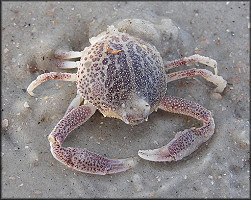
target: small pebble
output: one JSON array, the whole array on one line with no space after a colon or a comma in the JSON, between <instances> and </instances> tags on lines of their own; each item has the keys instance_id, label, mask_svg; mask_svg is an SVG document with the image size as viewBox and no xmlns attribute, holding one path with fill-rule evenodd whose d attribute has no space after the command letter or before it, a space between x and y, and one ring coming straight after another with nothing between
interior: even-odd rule
<instances>
[{"instance_id":1,"label":"small pebble","mask_svg":"<svg viewBox=\"0 0 251 200\"><path fill-rule=\"evenodd\" d=\"M33 193L34 194L38 195L43 193L41 191L37 189L38 190L34 190Z\"/></svg>"},{"instance_id":2,"label":"small pebble","mask_svg":"<svg viewBox=\"0 0 251 200\"><path fill-rule=\"evenodd\" d=\"M32 72L30 73L37 71L39 71L38 68L33 66L34 67L29 67L29 72Z\"/></svg>"},{"instance_id":3,"label":"small pebble","mask_svg":"<svg viewBox=\"0 0 251 200\"><path fill-rule=\"evenodd\" d=\"M7 130L9 123L8 125L8 121L9 120L5 119L3 120L2 121L2 128L5 130Z\"/></svg>"},{"instance_id":4,"label":"small pebble","mask_svg":"<svg viewBox=\"0 0 251 200\"><path fill-rule=\"evenodd\" d=\"M24 106L25 108L29 108L30 107L27 101L26 103L25 101Z\"/></svg>"},{"instance_id":5,"label":"small pebble","mask_svg":"<svg viewBox=\"0 0 251 200\"><path fill-rule=\"evenodd\" d=\"M155 140L152 142L156 145L160 144Z\"/></svg>"},{"instance_id":6,"label":"small pebble","mask_svg":"<svg viewBox=\"0 0 251 200\"><path fill-rule=\"evenodd\" d=\"M208 177L209 179L213 179L213 176L209 175Z\"/></svg>"},{"instance_id":7,"label":"small pebble","mask_svg":"<svg viewBox=\"0 0 251 200\"><path fill-rule=\"evenodd\" d=\"M217 93L212 93L211 97L214 99L221 100L222 98L221 94Z\"/></svg>"},{"instance_id":8,"label":"small pebble","mask_svg":"<svg viewBox=\"0 0 251 200\"><path fill-rule=\"evenodd\" d=\"M7 53L9 51L6 47L4 50L4 53Z\"/></svg>"}]
</instances>

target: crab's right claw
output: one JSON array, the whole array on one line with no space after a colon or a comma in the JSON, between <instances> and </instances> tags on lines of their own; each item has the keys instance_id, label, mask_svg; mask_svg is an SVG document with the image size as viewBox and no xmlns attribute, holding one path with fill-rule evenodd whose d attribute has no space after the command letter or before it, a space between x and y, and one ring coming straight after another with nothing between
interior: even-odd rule
<instances>
[{"instance_id":1,"label":"crab's right claw","mask_svg":"<svg viewBox=\"0 0 251 200\"><path fill-rule=\"evenodd\" d=\"M204 126L203 129L197 129L195 128L187 129L176 134L175 138L166 145L160 148L151 150L139 150L138 155L142 158L146 160L155 161L178 161L194 152L200 145L206 141L212 136L214 129L214 124L210 124L209 126Z\"/></svg>"},{"instance_id":2,"label":"crab's right claw","mask_svg":"<svg viewBox=\"0 0 251 200\"><path fill-rule=\"evenodd\" d=\"M212 116L211 112L206 109L198 104L191 101L171 96L165 96L162 101L159 107L160 109L174 113L184 114L195 118L203 122L203 126L199 128L195 128L195 127L181 131L176 134L175 138L166 145L160 148L151 150L141 150L137 153L141 158L152 161L175 161L180 160L194 152L201 144L205 142L213 135L215 127L214 120Z\"/></svg>"}]
</instances>

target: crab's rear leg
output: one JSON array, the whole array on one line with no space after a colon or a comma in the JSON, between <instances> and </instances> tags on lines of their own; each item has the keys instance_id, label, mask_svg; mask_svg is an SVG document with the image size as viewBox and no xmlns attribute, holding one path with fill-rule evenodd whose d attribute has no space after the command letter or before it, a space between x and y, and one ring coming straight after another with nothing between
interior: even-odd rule
<instances>
[{"instance_id":1,"label":"crab's rear leg","mask_svg":"<svg viewBox=\"0 0 251 200\"><path fill-rule=\"evenodd\" d=\"M55 64L58 68L65 69L71 69L78 68L78 66L79 62L69 61L56 60L55 63Z\"/></svg>"},{"instance_id":2,"label":"crab's rear leg","mask_svg":"<svg viewBox=\"0 0 251 200\"><path fill-rule=\"evenodd\" d=\"M177 97L169 96L165 96L162 101L159 107L160 109L174 113L182 114L190 116L195 118L203 122L203 126L199 128L195 128L187 129L176 134L175 138L166 145L160 148L152 150L140 150L138 153L141 158L152 161L176 161L181 159L184 157L189 155L197 149L201 144L205 142L213 135L215 126L212 116L211 112L206 109L198 104L191 101L182 99Z\"/></svg>"},{"instance_id":3,"label":"crab's rear leg","mask_svg":"<svg viewBox=\"0 0 251 200\"><path fill-rule=\"evenodd\" d=\"M203 56L196 54L191 56L187 57L184 57L173 61L169 61L165 63L165 69L167 70L178 67L182 65L185 65L189 63L195 63L195 62L199 63L204 64L213 68L216 76L218 74L217 63L216 61L208 57Z\"/></svg>"},{"instance_id":4,"label":"crab's rear leg","mask_svg":"<svg viewBox=\"0 0 251 200\"><path fill-rule=\"evenodd\" d=\"M227 81L223 79L223 77L222 76L214 75L212 72L205 69L200 69L192 68L194 69L190 69L182 71L171 73L166 75L167 77L167 82L169 82L183 78L190 77L198 75L200 75L208 81L209 81L216 85L217 87L215 90L215 91L220 93L223 92L224 88L226 87Z\"/></svg>"},{"instance_id":5,"label":"crab's rear leg","mask_svg":"<svg viewBox=\"0 0 251 200\"><path fill-rule=\"evenodd\" d=\"M77 74L67 73L53 72L49 72L51 73L45 73L40 75L35 79L37 80L32 81L30 85L28 86L27 91L30 95L30 96L34 96L34 93L32 92L36 87L42 83L47 81L48 80L53 79L67 81L76 81L77 79Z\"/></svg>"},{"instance_id":6,"label":"crab's rear leg","mask_svg":"<svg viewBox=\"0 0 251 200\"><path fill-rule=\"evenodd\" d=\"M65 52L67 51L58 50L57 52L56 50L54 57L58 59L63 59L63 60L76 58L80 58L82 55L82 53L78 51L73 51Z\"/></svg>"},{"instance_id":7,"label":"crab's rear leg","mask_svg":"<svg viewBox=\"0 0 251 200\"><path fill-rule=\"evenodd\" d=\"M74 108L65 115L58 123L49 136L49 139L52 153L55 158L62 163L70 167L82 172L102 175L116 173L128 170L131 166L130 164L132 160L130 159L110 159L89 151L85 149L68 147L69 148L62 147L62 143L70 132L82 124L90 118L95 112L96 108L93 105L89 104L88 105L84 105Z\"/></svg>"},{"instance_id":8,"label":"crab's rear leg","mask_svg":"<svg viewBox=\"0 0 251 200\"><path fill-rule=\"evenodd\" d=\"M59 51L56 51L54 57L57 58L57 59L56 63L55 63L57 67L64 69L69 69L78 68L78 62L70 61L68 60L72 59L76 59L81 57L82 56L82 52L75 51L71 51L67 52L61 50L57 50Z\"/></svg>"}]
</instances>

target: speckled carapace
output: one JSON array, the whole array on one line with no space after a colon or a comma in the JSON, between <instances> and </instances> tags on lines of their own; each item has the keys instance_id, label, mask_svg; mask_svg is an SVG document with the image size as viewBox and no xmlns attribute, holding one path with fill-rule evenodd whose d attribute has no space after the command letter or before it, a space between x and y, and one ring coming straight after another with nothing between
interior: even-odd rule
<instances>
[{"instance_id":1,"label":"speckled carapace","mask_svg":"<svg viewBox=\"0 0 251 200\"><path fill-rule=\"evenodd\" d=\"M136 124L145 120L151 112L157 108L166 90L166 78L162 59L156 48L137 38L136 39L125 33L111 31L111 33L100 37L93 45L84 49L78 68L77 89L84 99L88 101L107 117L115 117L121 119L127 123ZM120 52L112 53L107 51L106 45L111 50Z\"/></svg>"},{"instance_id":2,"label":"speckled carapace","mask_svg":"<svg viewBox=\"0 0 251 200\"><path fill-rule=\"evenodd\" d=\"M199 128L195 128L187 129L176 134L175 138L166 145L160 148L152 150L139 150L138 155L144 159L154 161L174 161L179 160L195 151L200 145L206 141L213 135L215 126L211 112L196 103L176 97L166 95L166 84L177 79L199 75L203 77L217 86L216 92L222 92L226 86L226 82L222 77L217 75L217 64L215 60L199 55L195 55L164 63L157 49L152 45L140 39L123 32L119 32L114 26L110 26L108 29L97 36L90 39L91 45L80 52L64 52L60 51L56 53L56 58L60 59L57 65L62 68L78 68L77 74L53 72L43 74L30 84L27 90L30 95L33 96L32 90L40 84L50 79L58 79L68 81L76 81L77 89L77 95L68 108L64 116L58 123L49 136L52 155L58 160L67 166L83 172L102 175L115 173L124 171L130 168L135 164L133 158L121 159L110 159L84 149L67 147L65 148L61 146L69 133L89 119L95 112L97 108L104 116L117 118L123 120L126 124L135 125L147 121L148 117L151 113L159 108L169 112L187 115L195 118L203 122L203 126ZM193 62L198 62L214 68L215 74L205 69L188 69L183 71L167 74L167 70ZM75 62L68 60L74 58L80 58L80 61Z\"/></svg>"}]
</instances>

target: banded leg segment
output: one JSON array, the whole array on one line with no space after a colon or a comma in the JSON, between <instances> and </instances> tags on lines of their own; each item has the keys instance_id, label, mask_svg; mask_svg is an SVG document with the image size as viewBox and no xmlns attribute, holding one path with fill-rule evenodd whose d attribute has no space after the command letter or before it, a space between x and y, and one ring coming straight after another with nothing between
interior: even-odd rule
<instances>
[{"instance_id":1,"label":"banded leg segment","mask_svg":"<svg viewBox=\"0 0 251 200\"><path fill-rule=\"evenodd\" d=\"M223 92L224 88L226 87L227 81L224 80L222 76L214 75L212 72L205 69L200 69L192 68L194 69L190 69L182 71L172 73L168 74L166 74L167 78L167 82L169 82L180 79L188 77L197 76L195 75L200 75L208 81L211 82L217 86L217 88L215 88L215 91L220 93Z\"/></svg>"},{"instance_id":2,"label":"banded leg segment","mask_svg":"<svg viewBox=\"0 0 251 200\"><path fill-rule=\"evenodd\" d=\"M173 61L169 61L165 63L165 69L167 70L178 67L182 65L185 65L189 63L193 63L197 62L203 64L204 64L213 68L214 68L215 74L216 75L218 74L217 63L216 61L208 57L203 56L196 54L188 57L184 57Z\"/></svg>"},{"instance_id":3,"label":"banded leg segment","mask_svg":"<svg viewBox=\"0 0 251 200\"><path fill-rule=\"evenodd\" d=\"M181 160L182 158L187 156L194 152L201 144L205 142L213 135L215 126L212 116L211 112L206 109L198 104L191 101L182 99L177 97L169 96L165 96L162 101L159 107L161 109L169 112L187 115L195 118L203 122L203 126L199 128L195 128L195 127L181 131L176 134L174 139L172 140L166 145L160 148L152 150L141 150L137 153L141 158L152 161L174 161Z\"/></svg>"},{"instance_id":4,"label":"banded leg segment","mask_svg":"<svg viewBox=\"0 0 251 200\"><path fill-rule=\"evenodd\" d=\"M129 163L130 163L130 159L110 159L84 149L68 147L69 148L62 147L62 144L69 133L89 119L95 112L96 108L90 104L88 105L83 105L73 109L64 116L58 123L51 133L48 138L50 143L52 155L59 161L67 166L79 171L87 173L103 175L108 174L116 173L120 172L125 171L131 167Z\"/></svg>"},{"instance_id":5,"label":"banded leg segment","mask_svg":"<svg viewBox=\"0 0 251 200\"><path fill-rule=\"evenodd\" d=\"M28 92L30 96L34 96L33 90L42 83L47 81L51 79L61 80L66 81L72 81L72 82L77 80L77 74L67 73L53 72L49 72L51 73L45 73L40 75L35 79L37 80L32 81L32 83L28 86L27 91Z\"/></svg>"}]
</instances>

